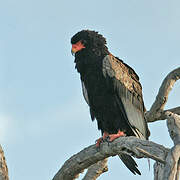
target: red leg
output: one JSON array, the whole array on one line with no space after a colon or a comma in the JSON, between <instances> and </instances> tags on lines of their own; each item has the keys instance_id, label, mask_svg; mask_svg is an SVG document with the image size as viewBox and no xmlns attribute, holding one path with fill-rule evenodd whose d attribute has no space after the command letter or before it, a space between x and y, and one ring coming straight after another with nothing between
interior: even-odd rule
<instances>
[{"instance_id":1,"label":"red leg","mask_svg":"<svg viewBox=\"0 0 180 180\"><path fill-rule=\"evenodd\" d=\"M99 147L101 142L103 142L103 140L105 140L109 135L109 133L105 132L104 132L102 137L96 140L96 147Z\"/></svg>"},{"instance_id":2,"label":"red leg","mask_svg":"<svg viewBox=\"0 0 180 180\"><path fill-rule=\"evenodd\" d=\"M99 147L102 141L103 141L102 137L96 140L96 147Z\"/></svg>"},{"instance_id":3,"label":"red leg","mask_svg":"<svg viewBox=\"0 0 180 180\"><path fill-rule=\"evenodd\" d=\"M111 142L118 138L122 136L125 136L125 133L124 132L119 130L117 134L110 134L109 137L109 141Z\"/></svg>"},{"instance_id":4,"label":"red leg","mask_svg":"<svg viewBox=\"0 0 180 180\"><path fill-rule=\"evenodd\" d=\"M103 140L107 138L109 135L109 133L108 132L104 132L103 134L103 138L102 136Z\"/></svg>"},{"instance_id":5,"label":"red leg","mask_svg":"<svg viewBox=\"0 0 180 180\"><path fill-rule=\"evenodd\" d=\"M125 134L122 130L121 132L119 129L117 134L109 134L108 132L104 132L102 137L96 140L96 147L99 147L100 145L103 141L104 140L108 138L108 141L111 142L118 138L122 136L125 136Z\"/></svg>"}]
</instances>

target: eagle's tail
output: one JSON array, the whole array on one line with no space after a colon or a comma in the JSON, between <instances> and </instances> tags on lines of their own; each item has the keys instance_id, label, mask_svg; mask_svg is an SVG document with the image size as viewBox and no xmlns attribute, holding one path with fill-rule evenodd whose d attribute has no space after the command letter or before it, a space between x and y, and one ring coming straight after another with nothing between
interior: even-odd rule
<instances>
[{"instance_id":1,"label":"eagle's tail","mask_svg":"<svg viewBox=\"0 0 180 180\"><path fill-rule=\"evenodd\" d=\"M136 173L140 175L141 175L141 173L137 168L138 166L135 161L132 157L126 154L120 154L118 155L121 160L122 160L125 165L132 173L136 175Z\"/></svg>"}]
</instances>

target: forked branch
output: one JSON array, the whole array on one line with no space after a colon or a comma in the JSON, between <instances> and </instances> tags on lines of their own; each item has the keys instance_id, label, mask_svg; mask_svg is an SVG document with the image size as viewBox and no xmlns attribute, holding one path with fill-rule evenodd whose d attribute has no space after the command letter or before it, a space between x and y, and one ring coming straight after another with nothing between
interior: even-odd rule
<instances>
[{"instance_id":1,"label":"forked branch","mask_svg":"<svg viewBox=\"0 0 180 180\"><path fill-rule=\"evenodd\" d=\"M81 171L87 168L93 164L104 159L108 157L118 155L116 154L124 153L128 154L137 158L141 158L148 157L153 159L162 163L165 163L165 159L169 151L169 149L168 149L163 146L150 141L142 140L135 137L121 137L111 143L105 142L101 144L100 149L97 149L95 145L92 145L86 148L70 158L70 159L66 161L62 167L58 172L53 179L54 180L71 180L75 178Z\"/></svg>"},{"instance_id":2,"label":"forked branch","mask_svg":"<svg viewBox=\"0 0 180 180\"><path fill-rule=\"evenodd\" d=\"M168 74L162 83L155 101L148 112L146 113L146 117L148 122L153 122L159 120L165 119L166 116L165 115L164 107L168 99L168 97L169 93L173 87L174 83L178 80L180 79L180 67L179 67ZM178 108L168 109L170 110L167 110L172 112L180 115L180 107L176 107Z\"/></svg>"},{"instance_id":3,"label":"forked branch","mask_svg":"<svg viewBox=\"0 0 180 180\"><path fill-rule=\"evenodd\" d=\"M94 180L100 175L107 170L107 162L106 158L117 155L120 153L124 153L128 154L137 158L150 158L156 161L155 165L154 178L156 180L178 180L179 176L180 166L180 128L180 111L180 107L172 108L174 109L164 110L164 107L168 99L169 93L173 86L176 81L180 79L180 68L177 68L168 74L164 80L160 88L157 96L155 101L150 109L146 114L146 118L148 122L155 122L153 121L168 119L167 122L168 129L175 146L171 149L168 149L163 146L150 141L141 140L134 137L121 137L113 142L109 144L106 142L101 144L99 151L95 145L91 145L80 152L73 156L68 160L67 160L58 172L54 177L53 180L70 180L75 179L80 172L89 167L86 175L83 180Z\"/></svg>"}]
</instances>

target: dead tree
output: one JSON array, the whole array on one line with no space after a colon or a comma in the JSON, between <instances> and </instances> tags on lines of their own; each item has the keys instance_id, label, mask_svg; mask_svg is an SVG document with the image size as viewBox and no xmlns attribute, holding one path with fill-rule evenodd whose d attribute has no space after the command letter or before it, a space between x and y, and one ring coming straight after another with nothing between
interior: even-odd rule
<instances>
[{"instance_id":1,"label":"dead tree","mask_svg":"<svg viewBox=\"0 0 180 180\"><path fill-rule=\"evenodd\" d=\"M83 179L84 180L95 180L102 174L108 170L107 165L107 159L108 157L117 155L121 153L125 153L138 158L150 158L156 161L154 165L154 180L178 180L180 172L180 107L164 110L164 107L168 99L168 95L173 86L176 81L180 79L180 68L177 68L166 76L159 90L157 97L150 110L146 112L146 118L149 124L150 123L160 120L164 120L167 119L167 125L170 136L174 143L174 146L170 149L166 148L163 146L150 141L145 140L141 140L135 137L121 137L109 144L105 142L101 144L100 149L97 149L95 145L91 145L78 153L74 155L64 163L64 164L54 177L53 180L72 180L76 178L84 169L88 168L87 172ZM4 153L0 145L0 180L9 180L8 174L8 170L5 159Z\"/></svg>"},{"instance_id":2,"label":"dead tree","mask_svg":"<svg viewBox=\"0 0 180 180\"><path fill-rule=\"evenodd\" d=\"M174 146L170 149L166 148L163 146L150 141L145 140L141 140L135 137L121 137L109 144L106 142L102 143L98 150L94 144L84 149L67 160L61 168L54 177L53 180L71 180L76 179L83 170L88 168L87 172L83 179L84 180L95 180L102 174L108 170L107 165L107 159L108 157L117 155L121 153L125 153L137 158L150 158L156 161L154 165L154 180L178 180L180 171L180 107L164 110L164 107L168 99L168 95L173 86L176 81L180 79L180 67L179 67L168 74L162 83L155 101L149 111L146 112L146 118L149 124L150 123L160 120L167 120L167 125L170 136L174 143Z\"/></svg>"},{"instance_id":3,"label":"dead tree","mask_svg":"<svg viewBox=\"0 0 180 180\"><path fill-rule=\"evenodd\" d=\"M1 146L0 147L0 180L9 180L8 172L8 168L7 167L5 158L4 153Z\"/></svg>"}]
</instances>

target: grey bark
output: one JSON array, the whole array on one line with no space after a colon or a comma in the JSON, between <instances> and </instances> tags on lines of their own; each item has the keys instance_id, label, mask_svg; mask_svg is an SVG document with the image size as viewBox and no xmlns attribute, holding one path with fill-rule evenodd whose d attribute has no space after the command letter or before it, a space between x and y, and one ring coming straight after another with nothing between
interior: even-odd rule
<instances>
[{"instance_id":1,"label":"grey bark","mask_svg":"<svg viewBox=\"0 0 180 180\"><path fill-rule=\"evenodd\" d=\"M1 146L0 147L0 180L9 180L8 171L8 170L5 158L4 153Z\"/></svg>"},{"instance_id":2,"label":"grey bark","mask_svg":"<svg viewBox=\"0 0 180 180\"><path fill-rule=\"evenodd\" d=\"M163 164L156 162L154 166L154 180L179 180L179 176L180 168L179 170L180 164L180 116L177 115L171 112L166 112L167 124L168 129L170 136L172 139L174 143L174 147L171 148L168 153L165 162L165 164Z\"/></svg>"},{"instance_id":3,"label":"grey bark","mask_svg":"<svg viewBox=\"0 0 180 180\"><path fill-rule=\"evenodd\" d=\"M174 83L178 80L180 79L180 67L176 69L169 73L163 81L158 93L154 102L150 109L146 114L147 120L149 122L153 122L159 120L162 115L163 113L164 115L164 107L168 99L169 92L170 92L173 87ZM180 114L180 107L178 107L173 109L177 114ZM172 109L171 110L168 111L172 111Z\"/></svg>"},{"instance_id":4,"label":"grey bark","mask_svg":"<svg viewBox=\"0 0 180 180\"><path fill-rule=\"evenodd\" d=\"M142 140L138 139L134 137L121 137L109 144L105 142L101 144L100 149L97 149L95 145L91 145L75 155L65 162L64 164L54 177L53 180L70 180L75 179L80 172L85 169L89 168L83 180L94 180L103 173L107 171L107 163L106 158L117 155L120 153L124 153L128 154L137 158L150 158L155 160L156 162L154 165L154 180L179 180L180 164L180 107L164 110L164 107L168 99L169 93L173 86L176 81L180 79L180 68L177 68L168 74L162 83L155 101L149 111L146 112L146 118L148 123L157 121L158 120L163 120L167 119L167 124L169 133L174 143L174 147L170 149L166 148L163 146L150 141Z\"/></svg>"},{"instance_id":5,"label":"grey bark","mask_svg":"<svg viewBox=\"0 0 180 180\"><path fill-rule=\"evenodd\" d=\"M66 161L62 167L58 172L53 179L54 180L71 180L75 178L82 170L87 168L93 164L106 158L117 155L117 154L124 153L128 154L137 158L143 158L148 157L153 159L162 163L165 163L166 157L169 151L169 149L168 149L163 146L150 141L142 140L135 137L121 137L110 143L106 142L102 143L99 149L97 149L95 145L92 145L86 148L78 153L74 155L68 160Z\"/></svg>"},{"instance_id":6,"label":"grey bark","mask_svg":"<svg viewBox=\"0 0 180 180\"><path fill-rule=\"evenodd\" d=\"M97 149L95 145L91 145L75 155L65 162L64 164L54 177L53 180L70 180L75 179L80 172L85 169L89 168L83 180L94 180L100 175L107 170L107 163L106 158L117 155L120 153L126 153L137 158L150 158L155 160L156 162L154 165L154 180L179 180L180 162L180 115L180 107L164 110L164 107L167 101L169 93L172 88L174 84L180 77L180 68L177 68L168 74L164 80L160 88L157 96L155 101L149 111L146 112L146 117L148 122L154 122L154 121L167 119L168 130L172 139L174 143L174 147L168 149L163 146L150 141L141 140L134 137L121 137L113 142L109 144L105 142L101 144L100 149Z\"/></svg>"},{"instance_id":7,"label":"grey bark","mask_svg":"<svg viewBox=\"0 0 180 180\"><path fill-rule=\"evenodd\" d=\"M179 161L180 157L180 116L170 112L168 112L166 113L167 117L167 125L170 136L174 143L174 147L170 150L166 159L165 169L164 170L164 174L163 178L166 180L166 179L171 180L178 179L179 175L179 169L180 163L179 165L180 159Z\"/></svg>"},{"instance_id":8,"label":"grey bark","mask_svg":"<svg viewBox=\"0 0 180 180\"><path fill-rule=\"evenodd\" d=\"M108 159L107 158L101 161L98 161L98 162L94 164L89 167L87 172L83 179L84 180L95 180L103 173L108 171L108 168L107 163Z\"/></svg>"},{"instance_id":9,"label":"grey bark","mask_svg":"<svg viewBox=\"0 0 180 180\"><path fill-rule=\"evenodd\" d=\"M145 140L141 140L134 137L121 137L117 139L111 143L106 142L102 143L98 150L95 145L91 145L70 158L64 164L54 177L53 180L72 180L76 178L84 169L89 168L83 180L93 180L97 179L100 175L108 170L107 163L107 157L114 156L123 153L128 154L137 158L150 158L156 161L154 165L154 180L179 180L180 168L180 107L164 110L164 107L168 99L169 93L173 86L176 81L180 79L180 68L177 68L168 74L164 80L160 88L157 96L155 101L150 109L146 114L146 118L148 122L154 122L154 121L167 119L167 125L170 136L174 143L174 146L170 149L166 148L163 146L150 141ZM7 164L5 158L4 153L0 145L0 180L9 180Z\"/></svg>"}]
</instances>

